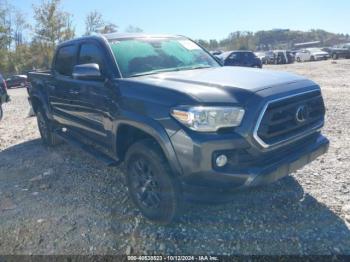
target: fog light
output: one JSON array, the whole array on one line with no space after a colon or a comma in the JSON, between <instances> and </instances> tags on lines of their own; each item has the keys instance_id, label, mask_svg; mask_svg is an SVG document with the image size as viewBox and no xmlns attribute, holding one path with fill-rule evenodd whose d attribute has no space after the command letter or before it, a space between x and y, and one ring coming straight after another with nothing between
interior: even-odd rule
<instances>
[{"instance_id":1,"label":"fog light","mask_svg":"<svg viewBox=\"0 0 350 262\"><path fill-rule=\"evenodd\" d=\"M216 165L219 167L224 167L227 163L228 160L226 155L219 155L216 159Z\"/></svg>"}]
</instances>

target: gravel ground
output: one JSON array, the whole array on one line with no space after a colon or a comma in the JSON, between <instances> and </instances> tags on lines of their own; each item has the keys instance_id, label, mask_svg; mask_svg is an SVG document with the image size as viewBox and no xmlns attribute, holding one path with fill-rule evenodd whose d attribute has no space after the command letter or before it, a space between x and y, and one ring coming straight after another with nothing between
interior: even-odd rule
<instances>
[{"instance_id":1,"label":"gravel ground","mask_svg":"<svg viewBox=\"0 0 350 262\"><path fill-rule=\"evenodd\" d=\"M340 60L335 63L328 61L278 66L268 66L269 69L290 71L309 77L319 83L322 87L327 109L327 120L324 132L331 140L330 152L301 170L269 186L235 193L235 200L221 205L188 204L186 213L179 223L166 227L151 224L140 216L127 196L122 168L106 167L88 155L67 145L62 145L54 149L46 149L40 142L35 119L26 117L29 109L25 89L9 90L12 101L4 106L4 118L0 125L0 254L199 254L350 254L350 122L350 60Z\"/></svg>"}]
</instances>

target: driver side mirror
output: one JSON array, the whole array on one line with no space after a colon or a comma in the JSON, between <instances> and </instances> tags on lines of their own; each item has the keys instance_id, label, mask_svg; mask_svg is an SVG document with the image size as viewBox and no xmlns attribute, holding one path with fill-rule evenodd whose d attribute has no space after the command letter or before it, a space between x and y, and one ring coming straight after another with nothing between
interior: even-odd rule
<instances>
[{"instance_id":1,"label":"driver side mirror","mask_svg":"<svg viewBox=\"0 0 350 262\"><path fill-rule=\"evenodd\" d=\"M73 75L72 73L74 79L83 80L103 80L103 78L98 64L94 63L90 63L92 64L83 64L74 66L73 73Z\"/></svg>"}]
</instances>

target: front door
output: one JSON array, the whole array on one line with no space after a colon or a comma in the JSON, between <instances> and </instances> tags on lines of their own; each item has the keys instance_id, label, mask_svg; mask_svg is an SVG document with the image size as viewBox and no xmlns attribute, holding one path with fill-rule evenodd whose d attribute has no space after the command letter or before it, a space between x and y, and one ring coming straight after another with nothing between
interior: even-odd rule
<instances>
[{"instance_id":1,"label":"front door","mask_svg":"<svg viewBox=\"0 0 350 262\"><path fill-rule=\"evenodd\" d=\"M71 103L74 108L73 115L76 122L75 125L75 129L80 134L88 137L98 143L105 146L111 147L111 133L113 117L111 113L117 111L115 92L112 82L107 79L110 79L106 61L107 57L99 43L91 40L81 43L78 54L78 59L77 64L86 64L95 63L99 65L101 73L103 77L98 80L84 80L74 79L73 83L70 87L71 99Z\"/></svg>"},{"instance_id":2,"label":"front door","mask_svg":"<svg viewBox=\"0 0 350 262\"><path fill-rule=\"evenodd\" d=\"M75 110L71 102L72 90L73 84L74 86L72 75L73 68L76 63L77 53L77 46L73 44L60 47L57 52L54 60L54 64L52 72L52 77L45 84L46 89L47 87L49 102L51 107L54 120L62 126L70 128L74 126L75 121L73 115Z\"/></svg>"}]
</instances>

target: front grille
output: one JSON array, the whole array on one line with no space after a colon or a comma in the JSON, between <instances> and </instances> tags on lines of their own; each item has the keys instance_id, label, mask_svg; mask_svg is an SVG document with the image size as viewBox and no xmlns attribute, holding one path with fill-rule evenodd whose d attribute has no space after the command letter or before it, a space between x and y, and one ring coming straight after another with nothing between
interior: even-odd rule
<instances>
[{"instance_id":1,"label":"front grille","mask_svg":"<svg viewBox=\"0 0 350 262\"><path fill-rule=\"evenodd\" d=\"M291 97L275 101L273 101L267 105L266 109L258 127L256 134L258 138L268 145L272 145L299 135L304 133L314 128L323 124L325 109L323 99L320 91L316 89L316 91L305 93Z\"/></svg>"}]
</instances>

